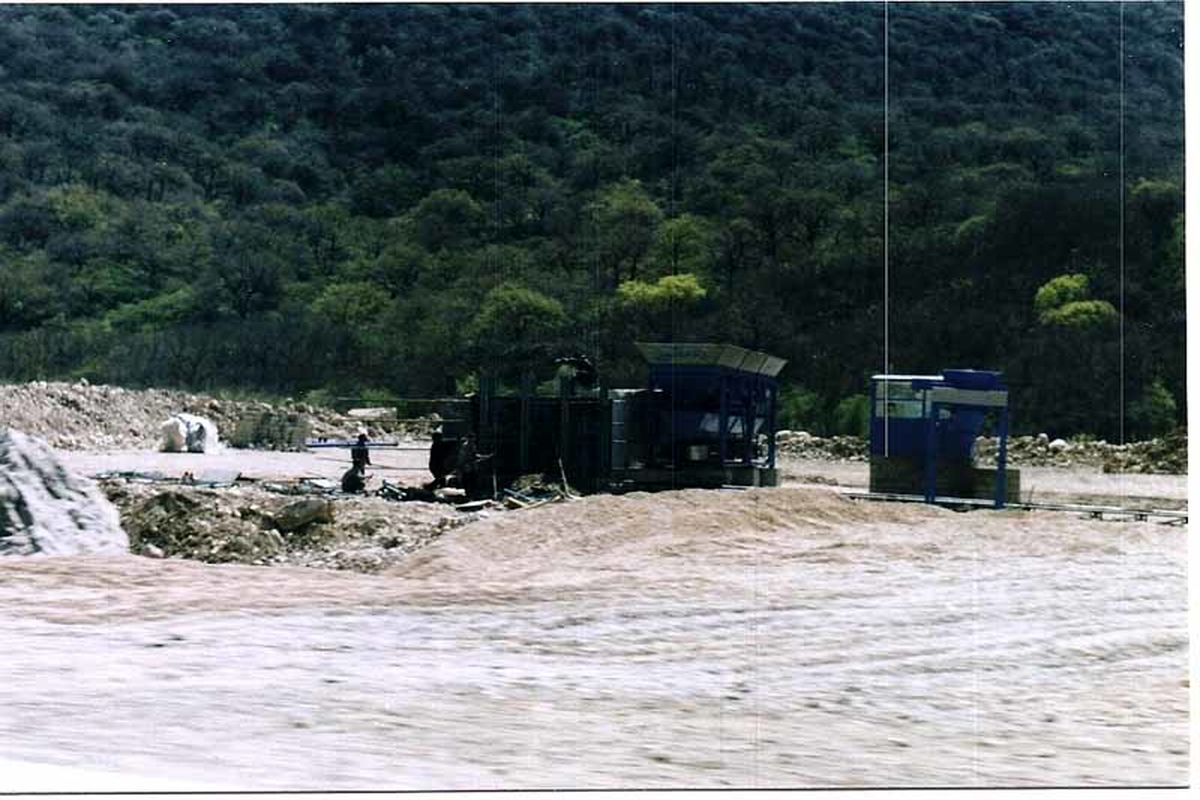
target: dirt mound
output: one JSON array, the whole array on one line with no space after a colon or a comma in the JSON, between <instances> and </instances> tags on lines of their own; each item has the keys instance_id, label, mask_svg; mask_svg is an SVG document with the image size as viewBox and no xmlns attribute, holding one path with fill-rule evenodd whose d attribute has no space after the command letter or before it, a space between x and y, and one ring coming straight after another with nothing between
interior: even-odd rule
<instances>
[{"instance_id":1,"label":"dirt mound","mask_svg":"<svg viewBox=\"0 0 1200 800\"><path fill-rule=\"evenodd\" d=\"M67 471L53 452L44 442L14 430L0 428L0 554L29 555L33 554L66 555L127 552L128 542L115 509L91 482Z\"/></svg>"},{"instance_id":2,"label":"dirt mound","mask_svg":"<svg viewBox=\"0 0 1200 800\"><path fill-rule=\"evenodd\" d=\"M787 487L738 491L691 490L590 496L579 500L498 515L455 532L398 565L394 572L407 578L501 594L536 592L609 591L614 580L638 595L757 580L762 575L761 592L793 591L764 582L772 565L794 562L826 566L840 564L863 575L886 572L899 563L927 563L948 559L977 563L982 555L994 559L1013 554L1049 557L1064 550L1106 554L1132 551L1179 532L1143 523L1095 525L1067 514L982 510L966 513L920 504L874 503L851 500L835 492L812 488Z\"/></svg>"},{"instance_id":3,"label":"dirt mound","mask_svg":"<svg viewBox=\"0 0 1200 800\"><path fill-rule=\"evenodd\" d=\"M296 498L253 487L210 489L176 486L167 489L149 484L111 480L102 482L106 494L118 506L134 552L159 557L179 557L211 563L278 564L374 572L396 564L433 541L447 531L479 518L480 514L466 514L437 503L397 503L373 497L338 497L327 500L331 507L312 522L296 527L292 521Z\"/></svg>"},{"instance_id":4,"label":"dirt mound","mask_svg":"<svg viewBox=\"0 0 1200 800\"><path fill-rule=\"evenodd\" d=\"M462 530L414 556L397 569L406 576L416 578L457 578L482 582L544 579L567 583L580 578L604 582L624 573L660 574L666 581L675 569L717 564L735 568L751 566L762 559L795 557L796 550L823 546L830 531L863 526L882 518L903 524L953 512L913 506L890 505L885 512L826 491L794 488L775 488L739 491L689 490L670 492L590 496L571 503L561 503L493 517Z\"/></svg>"},{"instance_id":5,"label":"dirt mound","mask_svg":"<svg viewBox=\"0 0 1200 800\"><path fill-rule=\"evenodd\" d=\"M263 402L222 400L206 395L159 389L133 390L107 385L40 381L23 384L0 385L0 419L14 427L45 439L53 447L66 450L155 449L159 443L162 423L176 413L185 412L208 418L216 424L221 439L230 439L246 416L269 411L302 415L310 418L313 435L335 435L340 429L332 411L300 403L286 403L277 407Z\"/></svg>"}]
</instances>

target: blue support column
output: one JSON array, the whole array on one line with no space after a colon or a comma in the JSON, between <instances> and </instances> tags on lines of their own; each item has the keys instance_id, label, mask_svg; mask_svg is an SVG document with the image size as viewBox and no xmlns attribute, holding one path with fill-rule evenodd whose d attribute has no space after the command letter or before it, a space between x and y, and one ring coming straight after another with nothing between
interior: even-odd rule
<instances>
[{"instance_id":1,"label":"blue support column","mask_svg":"<svg viewBox=\"0 0 1200 800\"><path fill-rule=\"evenodd\" d=\"M882 452L882 448L877 444L876 435L876 431L880 428L876 425L877 415L876 390L876 382L873 380L869 382L869 400L870 418L868 435L869 441L869 456L873 456L878 452Z\"/></svg>"},{"instance_id":2,"label":"blue support column","mask_svg":"<svg viewBox=\"0 0 1200 800\"><path fill-rule=\"evenodd\" d=\"M770 469L775 467L776 449L777 403L778 385L772 381L768 385L768 461L767 465Z\"/></svg>"},{"instance_id":3,"label":"blue support column","mask_svg":"<svg viewBox=\"0 0 1200 800\"><path fill-rule=\"evenodd\" d=\"M1000 410L999 429L999 446L997 460L997 472L995 482L995 508L999 509L1004 508L1006 500L1006 468L1008 425L1008 409L1006 405Z\"/></svg>"},{"instance_id":4,"label":"blue support column","mask_svg":"<svg viewBox=\"0 0 1200 800\"><path fill-rule=\"evenodd\" d=\"M747 380L744 385L742 392L742 462L747 467L754 462L754 421L758 392L758 380Z\"/></svg>"},{"instance_id":5,"label":"blue support column","mask_svg":"<svg viewBox=\"0 0 1200 800\"><path fill-rule=\"evenodd\" d=\"M936 496L936 452L937 448L936 435L936 426L938 414L941 407L939 403L933 402L930 407L929 415L926 419L926 442L924 462L924 499L926 503L934 503Z\"/></svg>"},{"instance_id":6,"label":"blue support column","mask_svg":"<svg viewBox=\"0 0 1200 800\"><path fill-rule=\"evenodd\" d=\"M720 459L722 466L726 463L728 455L727 439L728 437L728 403L726 381L723 374L720 379L720 388L719 437Z\"/></svg>"}]
</instances>

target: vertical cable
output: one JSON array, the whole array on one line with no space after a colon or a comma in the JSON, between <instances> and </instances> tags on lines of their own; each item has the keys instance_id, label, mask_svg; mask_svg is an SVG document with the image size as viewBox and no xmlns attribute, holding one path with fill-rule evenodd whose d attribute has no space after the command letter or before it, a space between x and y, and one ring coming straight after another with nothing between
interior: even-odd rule
<instances>
[{"instance_id":1,"label":"vertical cable","mask_svg":"<svg viewBox=\"0 0 1200 800\"><path fill-rule=\"evenodd\" d=\"M675 220L677 199L676 192L679 180L679 164L677 122L678 92L677 85L677 7L672 3L671 24L670 70L672 159L672 173L668 199L667 219L671 221ZM677 341L677 333L678 321L676 304L671 302L671 342ZM676 260L672 257L670 271L673 276L676 272ZM672 250L677 242L671 241Z\"/></svg>"},{"instance_id":2,"label":"vertical cable","mask_svg":"<svg viewBox=\"0 0 1200 800\"><path fill-rule=\"evenodd\" d=\"M1119 111L1119 232L1118 243L1120 276L1119 291L1119 443L1124 446L1126 440L1125 427L1125 100L1125 2L1122 0L1119 7L1120 30L1119 95L1120 100Z\"/></svg>"},{"instance_id":3,"label":"vertical cable","mask_svg":"<svg viewBox=\"0 0 1200 800\"><path fill-rule=\"evenodd\" d=\"M889 297L890 289L888 232L889 226L889 147L890 143L889 108L889 26L890 20L888 0L884 1L884 28L883 32L884 62L883 70L884 80L883 92L884 96L884 143L883 154L884 158L883 203L883 248L884 282L883 318L884 338L884 363L882 372L885 376L889 373L890 357L890 341L889 320L890 308ZM889 407L888 400L889 382L883 380L884 434L884 458L890 455Z\"/></svg>"}]
</instances>

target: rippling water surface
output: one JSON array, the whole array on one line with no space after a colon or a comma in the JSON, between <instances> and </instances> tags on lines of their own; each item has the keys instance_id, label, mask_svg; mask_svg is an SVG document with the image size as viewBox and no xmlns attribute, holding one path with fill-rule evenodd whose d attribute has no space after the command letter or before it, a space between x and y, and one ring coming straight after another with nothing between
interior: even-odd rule
<instances>
[{"instance_id":1,"label":"rippling water surface","mask_svg":"<svg viewBox=\"0 0 1200 800\"><path fill-rule=\"evenodd\" d=\"M115 557L0 560L0 599L9 610L0 665L0 729L6 756L240 789L354 789L1120 785L1183 784L1188 780L1186 529L1152 524L1100 522L1060 514L977 511L966 514L914 506L860 505L818 490L785 489L724 494L699 492L595 498L495 517L454 531L391 574L371 576L289 568L254 568Z\"/></svg>"}]
</instances>

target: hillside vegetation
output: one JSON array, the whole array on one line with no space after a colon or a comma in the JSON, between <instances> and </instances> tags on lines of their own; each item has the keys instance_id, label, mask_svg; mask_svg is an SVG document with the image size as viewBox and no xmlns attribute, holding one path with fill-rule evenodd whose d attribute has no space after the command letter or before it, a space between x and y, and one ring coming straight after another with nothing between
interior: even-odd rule
<instances>
[{"instance_id":1,"label":"hillside vegetation","mask_svg":"<svg viewBox=\"0 0 1200 800\"><path fill-rule=\"evenodd\" d=\"M0 379L78 378L126 384L321 394L429 395L468 385L484 369L511 380L528 364L549 379L554 355L589 353L614 386L639 381L635 338L727 340L787 357L785 421L821 434L858 427L867 376L887 368L909 373L959 366L1004 369L1012 386L1019 429L1134 437L1160 433L1184 418L1183 101L1181 3L892 4L887 10L880 4L546 5L0 6Z\"/></svg>"}]
</instances>

